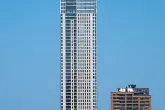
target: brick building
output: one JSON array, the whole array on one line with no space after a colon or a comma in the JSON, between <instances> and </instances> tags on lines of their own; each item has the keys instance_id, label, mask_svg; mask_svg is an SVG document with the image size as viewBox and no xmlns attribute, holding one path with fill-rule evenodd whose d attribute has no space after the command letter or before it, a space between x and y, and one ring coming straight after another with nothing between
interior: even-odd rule
<instances>
[{"instance_id":1,"label":"brick building","mask_svg":"<svg viewBox=\"0 0 165 110\"><path fill-rule=\"evenodd\" d=\"M111 92L111 110L151 110L151 95L149 93L149 88L136 88L136 85L128 85L128 87L124 88L118 88L118 91L116 92Z\"/></svg>"}]
</instances>

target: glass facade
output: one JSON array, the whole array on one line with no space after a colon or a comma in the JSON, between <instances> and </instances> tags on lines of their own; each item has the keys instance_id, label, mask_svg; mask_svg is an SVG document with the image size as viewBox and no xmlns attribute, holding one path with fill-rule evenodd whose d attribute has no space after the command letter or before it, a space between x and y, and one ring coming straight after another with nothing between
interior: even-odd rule
<instances>
[{"instance_id":1,"label":"glass facade","mask_svg":"<svg viewBox=\"0 0 165 110\"><path fill-rule=\"evenodd\" d=\"M96 13L96 0L61 0L61 110L97 110L97 93L96 62Z\"/></svg>"}]
</instances>

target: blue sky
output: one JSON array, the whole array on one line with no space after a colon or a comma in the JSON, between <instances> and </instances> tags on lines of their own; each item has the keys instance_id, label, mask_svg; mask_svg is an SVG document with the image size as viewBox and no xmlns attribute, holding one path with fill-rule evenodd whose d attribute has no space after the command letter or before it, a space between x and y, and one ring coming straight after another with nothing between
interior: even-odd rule
<instances>
[{"instance_id":1,"label":"blue sky","mask_svg":"<svg viewBox=\"0 0 165 110\"><path fill-rule=\"evenodd\" d=\"M59 110L60 106L60 6L60 0L1 0L0 3L0 110ZM99 110L109 110L110 102L110 92L115 90L119 87L125 87L130 83L137 84L138 87L149 87L151 92L153 103L153 110L163 110L164 108L165 74L165 42L165 0L98 0L98 36L97 40L98 54L98 106Z\"/></svg>"}]
</instances>

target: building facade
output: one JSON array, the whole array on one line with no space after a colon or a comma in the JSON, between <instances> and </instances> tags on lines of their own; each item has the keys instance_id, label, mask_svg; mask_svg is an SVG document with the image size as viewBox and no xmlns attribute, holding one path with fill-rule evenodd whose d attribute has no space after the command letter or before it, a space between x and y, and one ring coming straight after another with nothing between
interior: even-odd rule
<instances>
[{"instance_id":1,"label":"building facade","mask_svg":"<svg viewBox=\"0 0 165 110\"><path fill-rule=\"evenodd\" d=\"M97 14L96 9L96 0L61 0L61 8L60 12L61 16L61 110L97 110L97 89L96 68L96 18Z\"/></svg>"},{"instance_id":2,"label":"building facade","mask_svg":"<svg viewBox=\"0 0 165 110\"><path fill-rule=\"evenodd\" d=\"M136 85L129 85L128 87L124 88L118 88L118 91L116 92L111 92L111 110L151 110L151 97L149 93L149 88L136 88Z\"/></svg>"}]
</instances>

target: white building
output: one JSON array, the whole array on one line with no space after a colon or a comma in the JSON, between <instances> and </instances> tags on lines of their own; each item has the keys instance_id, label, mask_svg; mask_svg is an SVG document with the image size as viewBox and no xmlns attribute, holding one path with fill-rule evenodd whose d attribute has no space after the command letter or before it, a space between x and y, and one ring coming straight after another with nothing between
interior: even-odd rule
<instances>
[{"instance_id":1,"label":"white building","mask_svg":"<svg viewBox=\"0 0 165 110\"><path fill-rule=\"evenodd\" d=\"M96 0L61 0L61 110L97 110L97 90L96 69L96 12Z\"/></svg>"}]
</instances>

